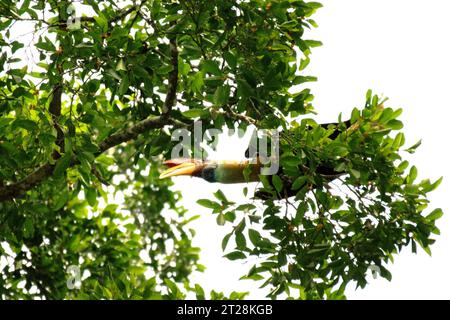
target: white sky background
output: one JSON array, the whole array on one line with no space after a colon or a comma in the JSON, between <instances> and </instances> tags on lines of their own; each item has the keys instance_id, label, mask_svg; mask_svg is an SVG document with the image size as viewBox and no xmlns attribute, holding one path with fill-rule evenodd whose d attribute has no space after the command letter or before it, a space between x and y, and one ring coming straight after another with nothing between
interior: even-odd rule
<instances>
[{"instance_id":1,"label":"white sky background","mask_svg":"<svg viewBox=\"0 0 450 320\"><path fill-rule=\"evenodd\" d=\"M406 146L412 145L420 139L424 142L416 153L407 159L419 168L419 178L429 178L433 181L444 175L444 180L440 187L430 195L430 208L441 207L446 215L437 222L441 233L432 249L432 258L418 248L418 254L412 254L409 248L404 249L388 267L394 277L391 282L384 279L368 277L369 283L365 289L356 290L350 285L346 293L349 299L450 299L450 223L447 193L450 186L449 156L450 120L450 2L446 0L339 0L321 0L324 6L314 17L320 26L308 34L308 38L324 41L324 46L314 49L306 74L318 76L318 82L306 85L312 88L316 98L314 104L319 114L316 119L321 122L336 121L339 113L343 112L343 119L349 118L352 108L363 106L367 89L391 98L385 105L405 109L401 118L405 126ZM218 227L209 209L198 206L196 200L202 198L213 198L212 193L219 188L232 198L243 202L241 189L244 185L227 186L211 184L195 178L175 178L175 188L183 192L183 203L194 214L200 213L202 218L193 223L197 232L194 243L202 248L201 262L208 267L205 272L196 276L195 280L207 289L230 291L250 291L249 298L264 298L267 291L260 291L252 281L238 281L239 277L246 273L252 264L222 259L221 240L230 227ZM227 158L242 157L245 146L235 140L219 144L220 155Z\"/></svg>"},{"instance_id":2,"label":"white sky background","mask_svg":"<svg viewBox=\"0 0 450 320\"><path fill-rule=\"evenodd\" d=\"M363 107L367 89L373 89L374 93L382 94L390 98L386 105L405 109L401 118L405 125L406 146L412 145L420 139L424 141L416 153L407 159L419 168L419 178L429 178L433 181L444 175L444 180L440 187L430 195L430 208L441 207L446 215L437 222L442 234L432 248L433 256L429 256L419 249L418 255L411 254L409 248L397 255L394 263L387 266L393 276L392 282L382 279L369 279L369 284L364 290L348 287L347 297L351 299L413 299L450 298L450 251L450 221L446 193L450 186L449 152L450 108L450 1L446 0L321 0L324 6L314 17L320 27L307 34L307 38L323 41L324 46L314 49L306 74L318 76L319 81L305 86L313 89L315 107L319 114L315 119L319 122L336 122L339 112L343 112L343 119L349 119L352 107ZM197 200L203 198L213 198L213 192L220 188L231 199L241 203L246 201L242 194L243 185L227 185L211 184L195 178L180 177L175 179L175 188L183 193L182 205L189 209L190 214L200 214L201 218L190 225L198 232L193 243L202 248L201 263L207 267L207 271L195 275L193 279L208 291L212 289L228 293L232 291L250 291L248 298L264 298L268 290L258 290L257 282L237 280L252 267L252 262L229 261L222 257L221 241L231 226L219 227L208 209L196 205ZM219 144L219 153L213 158L241 159L247 146L235 137ZM229 248L234 243L231 238Z\"/></svg>"}]
</instances>

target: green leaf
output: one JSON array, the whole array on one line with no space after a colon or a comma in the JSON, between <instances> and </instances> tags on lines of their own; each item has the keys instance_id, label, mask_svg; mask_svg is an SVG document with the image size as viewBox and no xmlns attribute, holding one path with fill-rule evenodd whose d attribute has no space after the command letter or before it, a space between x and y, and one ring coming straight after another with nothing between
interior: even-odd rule
<instances>
[{"instance_id":1,"label":"green leaf","mask_svg":"<svg viewBox=\"0 0 450 320\"><path fill-rule=\"evenodd\" d=\"M254 206L256 205L250 204L246 203L248 204L243 204L238 206L236 209L236 211L242 211L249 212L251 210L257 208Z\"/></svg>"},{"instance_id":2,"label":"green leaf","mask_svg":"<svg viewBox=\"0 0 450 320\"><path fill-rule=\"evenodd\" d=\"M56 177L61 177L66 171L69 167L71 163L72 155L69 153L65 153L56 163L55 168L53 172L53 175Z\"/></svg>"},{"instance_id":3,"label":"green leaf","mask_svg":"<svg viewBox=\"0 0 450 320\"><path fill-rule=\"evenodd\" d=\"M38 139L42 142L41 143L47 146L50 146L55 142L56 138L54 135L46 133L42 133L38 135Z\"/></svg>"},{"instance_id":4,"label":"green leaf","mask_svg":"<svg viewBox=\"0 0 450 320\"><path fill-rule=\"evenodd\" d=\"M281 159L282 164L290 166L297 166L299 165L301 161L298 157L292 156L283 156Z\"/></svg>"},{"instance_id":5,"label":"green leaf","mask_svg":"<svg viewBox=\"0 0 450 320\"><path fill-rule=\"evenodd\" d=\"M223 56L225 60L228 65L232 70L236 69L237 65L237 61L236 57L232 53L228 51L229 52L224 52Z\"/></svg>"},{"instance_id":6,"label":"green leaf","mask_svg":"<svg viewBox=\"0 0 450 320\"><path fill-rule=\"evenodd\" d=\"M119 81L121 81L121 77L120 76L116 71L112 69L108 69L106 72L106 74L110 75L110 76ZM122 68L121 70L123 70Z\"/></svg>"},{"instance_id":7,"label":"green leaf","mask_svg":"<svg viewBox=\"0 0 450 320\"><path fill-rule=\"evenodd\" d=\"M309 76L296 76L292 82L293 85L297 85L302 84L308 82L315 82L317 81L317 77Z\"/></svg>"},{"instance_id":8,"label":"green leaf","mask_svg":"<svg viewBox=\"0 0 450 320\"><path fill-rule=\"evenodd\" d=\"M191 70L191 68L189 64L184 62L184 60L180 58L178 60L178 68L179 74L180 76L184 76L188 75L188 74Z\"/></svg>"},{"instance_id":9,"label":"green leaf","mask_svg":"<svg viewBox=\"0 0 450 320\"><path fill-rule=\"evenodd\" d=\"M314 254L325 251L329 249L329 246L325 247L312 249L307 251L307 254Z\"/></svg>"},{"instance_id":10,"label":"green leaf","mask_svg":"<svg viewBox=\"0 0 450 320\"><path fill-rule=\"evenodd\" d=\"M203 289L200 285L196 284L195 283L195 288L196 298L199 300L205 300L205 293Z\"/></svg>"},{"instance_id":11,"label":"green leaf","mask_svg":"<svg viewBox=\"0 0 450 320\"><path fill-rule=\"evenodd\" d=\"M6 126L13 121L13 118L8 118L3 116L1 117L0 118L0 128L4 127L5 126Z\"/></svg>"},{"instance_id":12,"label":"green leaf","mask_svg":"<svg viewBox=\"0 0 450 320\"><path fill-rule=\"evenodd\" d=\"M209 73L218 76L222 76L222 72L219 67L218 62L210 60L204 60L201 65L201 69L206 73Z\"/></svg>"},{"instance_id":13,"label":"green leaf","mask_svg":"<svg viewBox=\"0 0 450 320\"><path fill-rule=\"evenodd\" d=\"M226 221L225 215L222 213L218 214L218 215L216 219L217 224L220 226L221 226L225 225Z\"/></svg>"},{"instance_id":14,"label":"green leaf","mask_svg":"<svg viewBox=\"0 0 450 320\"><path fill-rule=\"evenodd\" d=\"M238 92L237 92L239 97L246 98L253 96L254 92L254 90L249 84L246 80L242 79L237 79L238 88Z\"/></svg>"},{"instance_id":15,"label":"green leaf","mask_svg":"<svg viewBox=\"0 0 450 320\"><path fill-rule=\"evenodd\" d=\"M356 108L355 107L352 111L351 116L351 122L352 124L356 122L360 117L360 111Z\"/></svg>"},{"instance_id":16,"label":"green leaf","mask_svg":"<svg viewBox=\"0 0 450 320\"><path fill-rule=\"evenodd\" d=\"M408 181L408 184L412 184L415 180L417 178L418 172L418 171L416 166L412 166L410 169L410 170L407 181Z\"/></svg>"},{"instance_id":17,"label":"green leaf","mask_svg":"<svg viewBox=\"0 0 450 320\"><path fill-rule=\"evenodd\" d=\"M372 99L372 91L373 90L369 89L368 90L366 93L366 102L369 103L370 103L370 102Z\"/></svg>"},{"instance_id":18,"label":"green leaf","mask_svg":"<svg viewBox=\"0 0 450 320\"><path fill-rule=\"evenodd\" d=\"M67 189L65 188L64 190L56 195L55 195L57 198L53 205L52 210L57 211L58 211L61 209L62 209L69 199L69 193Z\"/></svg>"},{"instance_id":19,"label":"green leaf","mask_svg":"<svg viewBox=\"0 0 450 320\"><path fill-rule=\"evenodd\" d=\"M138 65L133 65L134 75L140 77L144 83L153 81L151 79L152 77L148 71L144 68Z\"/></svg>"},{"instance_id":20,"label":"green leaf","mask_svg":"<svg viewBox=\"0 0 450 320\"><path fill-rule=\"evenodd\" d=\"M97 25L101 27L102 31L105 32L107 31L108 23L106 17L101 14L100 15L94 16L94 20L96 21Z\"/></svg>"},{"instance_id":21,"label":"green leaf","mask_svg":"<svg viewBox=\"0 0 450 320\"><path fill-rule=\"evenodd\" d=\"M233 233L230 233L228 234L223 238L222 243L222 249L224 252L226 248L230 238L231 237Z\"/></svg>"},{"instance_id":22,"label":"green leaf","mask_svg":"<svg viewBox=\"0 0 450 320\"><path fill-rule=\"evenodd\" d=\"M311 8L314 9L319 9L323 7L323 5L321 3L317 2L307 2L306 5Z\"/></svg>"},{"instance_id":23,"label":"green leaf","mask_svg":"<svg viewBox=\"0 0 450 320\"><path fill-rule=\"evenodd\" d=\"M399 130L403 128L403 123L401 121L394 119L392 120L390 120L387 124L388 127L394 130Z\"/></svg>"},{"instance_id":24,"label":"green leaf","mask_svg":"<svg viewBox=\"0 0 450 320\"><path fill-rule=\"evenodd\" d=\"M425 218L429 221L434 221L439 219L443 216L443 212L442 209L438 208L434 210Z\"/></svg>"},{"instance_id":25,"label":"green leaf","mask_svg":"<svg viewBox=\"0 0 450 320\"><path fill-rule=\"evenodd\" d=\"M245 223L245 218L243 218L240 223L236 226L235 231L234 229L235 234L240 233L242 233L244 229L246 224Z\"/></svg>"},{"instance_id":26,"label":"green leaf","mask_svg":"<svg viewBox=\"0 0 450 320\"><path fill-rule=\"evenodd\" d=\"M312 48L319 47L323 45L324 44L320 41L314 40L304 40L305 44Z\"/></svg>"},{"instance_id":27,"label":"green leaf","mask_svg":"<svg viewBox=\"0 0 450 320\"><path fill-rule=\"evenodd\" d=\"M38 129L38 128L37 124L33 121L28 119L17 119L12 123L12 127L13 129L18 128L22 128L28 131L33 131Z\"/></svg>"},{"instance_id":28,"label":"green leaf","mask_svg":"<svg viewBox=\"0 0 450 320\"><path fill-rule=\"evenodd\" d=\"M202 93L202 89L204 85L204 73L202 72L197 72L196 74L191 77L191 86L192 91L198 94L200 94Z\"/></svg>"},{"instance_id":29,"label":"green leaf","mask_svg":"<svg viewBox=\"0 0 450 320\"><path fill-rule=\"evenodd\" d=\"M197 205L198 204L204 207L212 209L220 209L221 207L221 205L219 203L212 201L208 199L201 199L197 201Z\"/></svg>"},{"instance_id":30,"label":"green leaf","mask_svg":"<svg viewBox=\"0 0 450 320\"><path fill-rule=\"evenodd\" d=\"M394 150L398 150L404 143L405 142L405 138L404 134L400 132L400 133L397 134L393 142L392 147Z\"/></svg>"},{"instance_id":31,"label":"green leaf","mask_svg":"<svg viewBox=\"0 0 450 320\"><path fill-rule=\"evenodd\" d=\"M231 210L233 211L229 211L224 214L225 220L230 222L234 222L236 218L236 214L235 211Z\"/></svg>"},{"instance_id":32,"label":"green leaf","mask_svg":"<svg viewBox=\"0 0 450 320\"><path fill-rule=\"evenodd\" d=\"M45 36L45 41L40 40L40 41L37 42L35 46L40 49L47 51L51 51L52 52L56 51L56 49L53 43L46 37Z\"/></svg>"},{"instance_id":33,"label":"green leaf","mask_svg":"<svg viewBox=\"0 0 450 320\"><path fill-rule=\"evenodd\" d=\"M215 197L224 204L228 204L229 202L224 193L219 189L214 193L214 195Z\"/></svg>"},{"instance_id":34,"label":"green leaf","mask_svg":"<svg viewBox=\"0 0 450 320\"><path fill-rule=\"evenodd\" d=\"M230 88L228 85L225 85L217 87L216 91L215 91L213 99L214 105L218 106L222 106L227 104L230 96Z\"/></svg>"},{"instance_id":35,"label":"green leaf","mask_svg":"<svg viewBox=\"0 0 450 320\"><path fill-rule=\"evenodd\" d=\"M352 175L353 176L357 179L358 179L362 176L361 175L360 171L356 170L357 169L350 168L349 170Z\"/></svg>"},{"instance_id":36,"label":"green leaf","mask_svg":"<svg viewBox=\"0 0 450 320\"><path fill-rule=\"evenodd\" d=\"M26 12L29 7L30 3L31 0L24 0L23 3L18 12L19 14L20 15L21 15Z\"/></svg>"},{"instance_id":37,"label":"green leaf","mask_svg":"<svg viewBox=\"0 0 450 320\"><path fill-rule=\"evenodd\" d=\"M304 58L306 59L301 59L299 67L299 71L301 71L305 69L310 63L310 61L311 61L309 57Z\"/></svg>"},{"instance_id":38,"label":"green leaf","mask_svg":"<svg viewBox=\"0 0 450 320\"><path fill-rule=\"evenodd\" d=\"M381 276L389 281L393 280L392 279L392 275L385 267L381 266L380 267L380 272Z\"/></svg>"},{"instance_id":39,"label":"green leaf","mask_svg":"<svg viewBox=\"0 0 450 320\"><path fill-rule=\"evenodd\" d=\"M386 123L390 121L390 120L394 118L394 113L392 108L385 108L382 113L379 119L379 122L382 123Z\"/></svg>"},{"instance_id":40,"label":"green leaf","mask_svg":"<svg viewBox=\"0 0 450 320\"><path fill-rule=\"evenodd\" d=\"M34 100L34 97L32 93L28 90L22 87L19 87L14 90L13 95L16 98L20 98L24 97L30 100Z\"/></svg>"},{"instance_id":41,"label":"green leaf","mask_svg":"<svg viewBox=\"0 0 450 320\"><path fill-rule=\"evenodd\" d=\"M123 59L120 59L116 66L116 71L125 71L127 70ZM111 68L108 72L110 75L119 80L121 80L120 76L113 70Z\"/></svg>"},{"instance_id":42,"label":"green leaf","mask_svg":"<svg viewBox=\"0 0 450 320\"><path fill-rule=\"evenodd\" d=\"M286 254L283 250L279 252L277 258L278 264L279 266L283 266L287 264L287 256Z\"/></svg>"},{"instance_id":43,"label":"green leaf","mask_svg":"<svg viewBox=\"0 0 450 320\"><path fill-rule=\"evenodd\" d=\"M297 190L303 187L306 183L308 179L306 176L301 176L297 178L292 185L292 190Z\"/></svg>"},{"instance_id":44,"label":"green leaf","mask_svg":"<svg viewBox=\"0 0 450 320\"><path fill-rule=\"evenodd\" d=\"M401 162L398 166L399 167L397 167L400 172L402 172L409 166L409 162L405 160Z\"/></svg>"},{"instance_id":45,"label":"green leaf","mask_svg":"<svg viewBox=\"0 0 450 320\"><path fill-rule=\"evenodd\" d=\"M241 233L237 233L235 236L235 238L236 244L239 249L245 249L246 247L246 241L245 236Z\"/></svg>"},{"instance_id":46,"label":"green leaf","mask_svg":"<svg viewBox=\"0 0 450 320\"><path fill-rule=\"evenodd\" d=\"M330 151L330 152L333 157L345 157L349 152L347 147L348 146L335 144L331 146Z\"/></svg>"},{"instance_id":47,"label":"green leaf","mask_svg":"<svg viewBox=\"0 0 450 320\"><path fill-rule=\"evenodd\" d=\"M23 234L25 238L31 238L34 234L35 229L34 226L33 220L29 217L27 217L23 225Z\"/></svg>"},{"instance_id":48,"label":"green leaf","mask_svg":"<svg viewBox=\"0 0 450 320\"><path fill-rule=\"evenodd\" d=\"M442 177L438 179L438 180L431 184L427 186L423 187L423 192L427 193L432 191L438 188L441 183L442 183L443 179L443 177Z\"/></svg>"},{"instance_id":49,"label":"green leaf","mask_svg":"<svg viewBox=\"0 0 450 320\"><path fill-rule=\"evenodd\" d=\"M261 242L262 238L259 232L253 229L249 229L248 232L249 238L252 243L255 247L259 246L260 242Z\"/></svg>"},{"instance_id":50,"label":"green leaf","mask_svg":"<svg viewBox=\"0 0 450 320\"><path fill-rule=\"evenodd\" d=\"M278 175L274 175L273 177L272 175L272 182L277 192L280 193L283 189L283 182L279 176Z\"/></svg>"},{"instance_id":51,"label":"green leaf","mask_svg":"<svg viewBox=\"0 0 450 320\"><path fill-rule=\"evenodd\" d=\"M88 188L84 191L86 191L86 198L90 206L93 207L97 204L97 194L95 189L93 188Z\"/></svg>"},{"instance_id":52,"label":"green leaf","mask_svg":"<svg viewBox=\"0 0 450 320\"><path fill-rule=\"evenodd\" d=\"M129 87L129 79L128 75L125 75L122 79L119 88L119 95L124 95L127 91Z\"/></svg>"},{"instance_id":53,"label":"green leaf","mask_svg":"<svg viewBox=\"0 0 450 320\"><path fill-rule=\"evenodd\" d=\"M245 259L246 257L246 256L243 252L239 251L234 251L229 253L224 256L225 257L230 260L234 260Z\"/></svg>"},{"instance_id":54,"label":"green leaf","mask_svg":"<svg viewBox=\"0 0 450 320\"><path fill-rule=\"evenodd\" d=\"M338 164L335 168L336 171L338 172L342 172L346 170L347 166L345 162L342 162Z\"/></svg>"},{"instance_id":55,"label":"green leaf","mask_svg":"<svg viewBox=\"0 0 450 320\"><path fill-rule=\"evenodd\" d=\"M167 278L165 278L164 281L165 284L168 288L169 289L171 294L175 297L178 292L178 288L174 282Z\"/></svg>"},{"instance_id":56,"label":"green leaf","mask_svg":"<svg viewBox=\"0 0 450 320\"><path fill-rule=\"evenodd\" d=\"M188 118L196 118L204 116L208 114L208 111L204 109L199 109L195 108L183 112L183 115Z\"/></svg>"},{"instance_id":57,"label":"green leaf","mask_svg":"<svg viewBox=\"0 0 450 320\"><path fill-rule=\"evenodd\" d=\"M423 140L420 140L412 146L405 150L407 152L411 154L414 154L417 148L421 145L422 141Z\"/></svg>"}]
</instances>

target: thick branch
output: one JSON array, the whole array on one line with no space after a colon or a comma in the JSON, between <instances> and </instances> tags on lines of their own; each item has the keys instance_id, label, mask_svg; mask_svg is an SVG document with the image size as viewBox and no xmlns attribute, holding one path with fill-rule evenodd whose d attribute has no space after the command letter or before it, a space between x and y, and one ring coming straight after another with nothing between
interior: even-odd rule
<instances>
[{"instance_id":1,"label":"thick branch","mask_svg":"<svg viewBox=\"0 0 450 320\"><path fill-rule=\"evenodd\" d=\"M61 117L62 99L63 88L62 84L58 84L54 87L52 95L52 99L49 106L49 112L52 118L53 126L57 133L56 144L60 148L60 152L64 152L64 133L59 123L60 115ZM53 158L57 160L60 156L59 152L55 151L53 154Z\"/></svg>"},{"instance_id":2,"label":"thick branch","mask_svg":"<svg viewBox=\"0 0 450 320\"><path fill-rule=\"evenodd\" d=\"M141 134L156 128L161 128L170 123L171 122L161 117L154 118L150 118L143 120L135 125L131 127L122 130L118 132L111 135L99 144L100 154L113 147L125 142L129 141L134 140Z\"/></svg>"},{"instance_id":3,"label":"thick branch","mask_svg":"<svg viewBox=\"0 0 450 320\"><path fill-rule=\"evenodd\" d=\"M16 183L0 188L0 201L10 200L19 196L38 185L45 179L53 173L54 165L49 164L45 164L38 169L34 172L22 180Z\"/></svg>"},{"instance_id":4,"label":"thick branch","mask_svg":"<svg viewBox=\"0 0 450 320\"><path fill-rule=\"evenodd\" d=\"M175 37L170 39L171 63L173 68L169 75L168 84L168 92L167 92L163 109L163 116L167 117L170 113L175 103L176 99L176 95L178 83L178 51L176 39Z\"/></svg>"},{"instance_id":5,"label":"thick branch","mask_svg":"<svg viewBox=\"0 0 450 320\"><path fill-rule=\"evenodd\" d=\"M151 130L164 127L166 125L172 125L175 127L185 126L185 124L178 121L171 120L162 116L160 117L146 119L130 127L113 134L99 144L99 148L100 150L97 156L113 147L114 147L124 142L135 140L141 134ZM0 188L0 202L10 200L18 197L22 195L26 192L37 186L53 174L53 172L55 165L47 163L20 181ZM78 160L74 158L71 163L71 167L80 164Z\"/></svg>"}]
</instances>

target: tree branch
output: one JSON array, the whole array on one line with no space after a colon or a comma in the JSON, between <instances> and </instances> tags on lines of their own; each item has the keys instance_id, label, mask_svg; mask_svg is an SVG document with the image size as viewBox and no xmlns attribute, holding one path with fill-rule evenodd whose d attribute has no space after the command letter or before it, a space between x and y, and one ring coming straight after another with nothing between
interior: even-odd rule
<instances>
[{"instance_id":1,"label":"tree branch","mask_svg":"<svg viewBox=\"0 0 450 320\"><path fill-rule=\"evenodd\" d=\"M19 196L38 185L45 179L53 173L54 166L48 163L42 166L22 180L16 183L0 188L0 202L10 200Z\"/></svg>"},{"instance_id":2,"label":"tree branch","mask_svg":"<svg viewBox=\"0 0 450 320\"><path fill-rule=\"evenodd\" d=\"M59 123L59 121L61 114L62 101L63 85L59 83L55 85L52 94L52 99L49 106L49 112L52 118L53 126L57 133L56 144L60 149L59 153L55 150L52 157L56 160L60 157L60 152L64 152L64 133Z\"/></svg>"},{"instance_id":3,"label":"tree branch","mask_svg":"<svg viewBox=\"0 0 450 320\"><path fill-rule=\"evenodd\" d=\"M179 56L177 45L176 37L172 37L170 40L171 62L173 68L169 75L168 84L168 91L166 95L165 101L162 112L163 116L167 117L170 113L176 101L176 97L178 82L178 54Z\"/></svg>"},{"instance_id":4,"label":"tree branch","mask_svg":"<svg viewBox=\"0 0 450 320\"><path fill-rule=\"evenodd\" d=\"M153 129L161 128L167 125L172 125L175 127L181 127L186 126L186 124L172 119L168 119L164 116L159 116L161 117L150 118L139 122L133 126L129 127L111 135L99 144L100 151L95 155L98 156L104 152L124 142L135 140L141 134ZM20 181L0 188L0 202L1 202L17 198L38 185L52 175L55 167L54 164L47 163L38 168L38 169ZM74 156L70 165L71 167L80 163Z\"/></svg>"},{"instance_id":5,"label":"tree branch","mask_svg":"<svg viewBox=\"0 0 450 320\"><path fill-rule=\"evenodd\" d=\"M111 148L120 144L128 141L135 140L139 135L148 131L152 129L161 128L171 123L167 120L162 117L150 118L143 120L131 127L121 130L118 132L111 135L99 144L99 151L98 155L106 151Z\"/></svg>"},{"instance_id":6,"label":"tree branch","mask_svg":"<svg viewBox=\"0 0 450 320\"><path fill-rule=\"evenodd\" d=\"M257 126L257 120L254 119L246 115L239 113L237 113L233 112L228 106L223 108L226 110L223 112L216 112L219 113L232 119L241 121Z\"/></svg>"}]
</instances>

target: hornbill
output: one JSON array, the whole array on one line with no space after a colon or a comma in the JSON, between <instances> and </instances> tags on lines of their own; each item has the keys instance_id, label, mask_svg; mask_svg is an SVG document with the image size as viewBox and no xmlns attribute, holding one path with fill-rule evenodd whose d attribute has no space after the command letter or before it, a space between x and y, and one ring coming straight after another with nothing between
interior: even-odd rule
<instances>
[{"instance_id":1,"label":"hornbill","mask_svg":"<svg viewBox=\"0 0 450 320\"><path fill-rule=\"evenodd\" d=\"M160 175L160 179L176 176L189 176L201 178L209 182L216 183L231 184L236 183L255 182L260 181L260 173L263 165L259 159L259 154L249 154L249 149L247 149L245 154L246 158L254 158L252 162L250 159L242 161L226 160L204 160L184 158L166 160L164 163L169 168ZM281 167L277 173L283 183L283 194L278 194L276 198L288 198L296 195L298 191L292 189L293 181L284 175ZM334 167L324 164L316 167L316 173L323 176L329 182L344 173L335 172ZM319 125L327 130L330 125L335 126L335 130L327 137L333 140L339 136L342 128L338 123L327 123ZM273 197L270 193L263 191L257 191L254 198L267 199ZM351 125L350 120L342 122L348 129ZM267 176L269 182L273 187L272 176Z\"/></svg>"}]
</instances>

